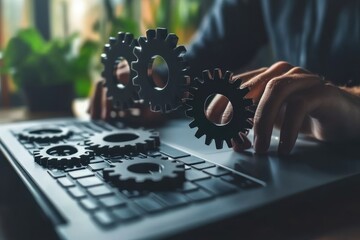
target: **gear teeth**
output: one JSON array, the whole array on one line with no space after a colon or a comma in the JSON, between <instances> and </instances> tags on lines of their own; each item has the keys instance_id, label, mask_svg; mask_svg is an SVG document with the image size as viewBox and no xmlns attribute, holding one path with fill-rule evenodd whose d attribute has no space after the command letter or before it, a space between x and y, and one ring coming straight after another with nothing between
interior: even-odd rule
<instances>
[{"instance_id":1,"label":"gear teeth","mask_svg":"<svg viewBox=\"0 0 360 240\"><path fill-rule=\"evenodd\" d=\"M132 41L134 38L133 34L129 33L126 33L125 35L124 42L125 44L130 45Z\"/></svg>"},{"instance_id":2,"label":"gear teeth","mask_svg":"<svg viewBox=\"0 0 360 240\"><path fill-rule=\"evenodd\" d=\"M156 31L156 38L158 39L165 40L167 38L168 34L168 32L166 28L157 28Z\"/></svg>"},{"instance_id":3,"label":"gear teeth","mask_svg":"<svg viewBox=\"0 0 360 240\"><path fill-rule=\"evenodd\" d=\"M139 72L137 71L139 64L138 66L138 61L134 62L131 63L131 67L135 72ZM139 79L139 78L138 74L137 76L133 78L133 81L134 83L135 81L134 82L135 79Z\"/></svg>"},{"instance_id":4,"label":"gear teeth","mask_svg":"<svg viewBox=\"0 0 360 240\"><path fill-rule=\"evenodd\" d=\"M232 84L233 84L235 88L240 88L241 84L242 84L242 80L240 79L235 80ZM244 96L246 94L245 92Z\"/></svg>"},{"instance_id":5,"label":"gear teeth","mask_svg":"<svg viewBox=\"0 0 360 240\"><path fill-rule=\"evenodd\" d=\"M104 52L107 54L109 54L110 50L111 49L110 44L108 44L108 43L104 45Z\"/></svg>"},{"instance_id":6,"label":"gear teeth","mask_svg":"<svg viewBox=\"0 0 360 240\"><path fill-rule=\"evenodd\" d=\"M250 91L249 88L242 88L244 89L240 89L240 93L242 97L245 97L249 92Z\"/></svg>"},{"instance_id":7,"label":"gear teeth","mask_svg":"<svg viewBox=\"0 0 360 240\"><path fill-rule=\"evenodd\" d=\"M195 137L200 138L204 135L205 135L205 133L199 129L198 129L196 133L195 132Z\"/></svg>"},{"instance_id":8,"label":"gear teeth","mask_svg":"<svg viewBox=\"0 0 360 240\"><path fill-rule=\"evenodd\" d=\"M222 80L222 73L220 69L219 68L215 68L217 69L214 69L213 75L213 79L216 81Z\"/></svg>"},{"instance_id":9,"label":"gear teeth","mask_svg":"<svg viewBox=\"0 0 360 240\"><path fill-rule=\"evenodd\" d=\"M202 79L205 81L210 81L212 78L211 74L209 70L204 70L202 73ZM196 80L200 83L201 83L199 79L194 79Z\"/></svg>"},{"instance_id":10,"label":"gear teeth","mask_svg":"<svg viewBox=\"0 0 360 240\"><path fill-rule=\"evenodd\" d=\"M225 78L223 79L229 82L231 81L233 77L233 73L229 71L226 71L223 78Z\"/></svg>"},{"instance_id":11,"label":"gear teeth","mask_svg":"<svg viewBox=\"0 0 360 240\"><path fill-rule=\"evenodd\" d=\"M235 136L234 135L233 139L236 143L240 145L244 143L244 141L239 135L239 134Z\"/></svg>"},{"instance_id":12,"label":"gear teeth","mask_svg":"<svg viewBox=\"0 0 360 240\"><path fill-rule=\"evenodd\" d=\"M139 37L138 40L138 42L141 47L145 46L147 41L146 37Z\"/></svg>"},{"instance_id":13,"label":"gear teeth","mask_svg":"<svg viewBox=\"0 0 360 240\"><path fill-rule=\"evenodd\" d=\"M133 52L137 57L140 56L141 52L141 48L139 47L135 47L133 51Z\"/></svg>"},{"instance_id":14,"label":"gear teeth","mask_svg":"<svg viewBox=\"0 0 360 240\"><path fill-rule=\"evenodd\" d=\"M249 129L253 127L253 123L251 121L247 120L245 123L245 128L249 128Z\"/></svg>"},{"instance_id":15,"label":"gear teeth","mask_svg":"<svg viewBox=\"0 0 360 240\"><path fill-rule=\"evenodd\" d=\"M205 143L206 145L210 145L213 139L211 137L207 136L206 135Z\"/></svg>"},{"instance_id":16,"label":"gear teeth","mask_svg":"<svg viewBox=\"0 0 360 240\"><path fill-rule=\"evenodd\" d=\"M189 125L190 128L193 128L198 127L198 124L196 120L193 120Z\"/></svg>"},{"instance_id":17,"label":"gear teeth","mask_svg":"<svg viewBox=\"0 0 360 240\"><path fill-rule=\"evenodd\" d=\"M178 42L178 38L175 34L171 33L166 37L166 39L165 40L170 48L174 49L176 46Z\"/></svg>"},{"instance_id":18,"label":"gear teeth","mask_svg":"<svg viewBox=\"0 0 360 240\"><path fill-rule=\"evenodd\" d=\"M123 32L118 32L117 37L117 38L119 42L123 42L123 41L125 37L125 33Z\"/></svg>"},{"instance_id":19,"label":"gear teeth","mask_svg":"<svg viewBox=\"0 0 360 240\"><path fill-rule=\"evenodd\" d=\"M174 50L176 55L179 56L180 56L186 53L186 48L185 47L181 45L182 46L177 46Z\"/></svg>"},{"instance_id":20,"label":"gear teeth","mask_svg":"<svg viewBox=\"0 0 360 240\"><path fill-rule=\"evenodd\" d=\"M138 41L137 39L133 39L130 45L131 48L136 48L134 47L139 46Z\"/></svg>"},{"instance_id":21,"label":"gear teeth","mask_svg":"<svg viewBox=\"0 0 360 240\"><path fill-rule=\"evenodd\" d=\"M232 147L232 143L230 139L226 139L225 141L229 149L230 148Z\"/></svg>"},{"instance_id":22,"label":"gear teeth","mask_svg":"<svg viewBox=\"0 0 360 240\"><path fill-rule=\"evenodd\" d=\"M110 37L109 40L110 47L111 46L115 45L117 41L116 38L112 37Z\"/></svg>"},{"instance_id":23,"label":"gear teeth","mask_svg":"<svg viewBox=\"0 0 360 240\"><path fill-rule=\"evenodd\" d=\"M245 106L249 106L253 105L253 103L252 99L243 99L243 103Z\"/></svg>"},{"instance_id":24,"label":"gear teeth","mask_svg":"<svg viewBox=\"0 0 360 240\"><path fill-rule=\"evenodd\" d=\"M102 53L101 56L101 63L105 64L107 60L107 55L104 53Z\"/></svg>"},{"instance_id":25,"label":"gear teeth","mask_svg":"<svg viewBox=\"0 0 360 240\"><path fill-rule=\"evenodd\" d=\"M221 139L215 139L215 140L216 149L222 149L223 147L223 140Z\"/></svg>"},{"instance_id":26,"label":"gear teeth","mask_svg":"<svg viewBox=\"0 0 360 240\"><path fill-rule=\"evenodd\" d=\"M150 29L146 31L146 34L148 41L151 41L156 38L156 31L154 29Z\"/></svg>"},{"instance_id":27,"label":"gear teeth","mask_svg":"<svg viewBox=\"0 0 360 240\"><path fill-rule=\"evenodd\" d=\"M197 89L193 87L190 87L188 90L188 92L194 96L196 95Z\"/></svg>"}]
</instances>

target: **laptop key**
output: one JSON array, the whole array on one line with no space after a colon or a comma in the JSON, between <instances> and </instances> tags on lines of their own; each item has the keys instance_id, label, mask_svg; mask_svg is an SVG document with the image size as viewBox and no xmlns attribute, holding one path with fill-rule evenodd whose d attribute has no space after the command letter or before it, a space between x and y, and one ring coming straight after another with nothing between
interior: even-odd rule
<instances>
[{"instance_id":1,"label":"laptop key","mask_svg":"<svg viewBox=\"0 0 360 240\"><path fill-rule=\"evenodd\" d=\"M87 169L82 169L80 170L74 171L70 171L69 174L73 179L76 179L86 177L93 176L94 174L94 173Z\"/></svg>"},{"instance_id":2,"label":"laptop key","mask_svg":"<svg viewBox=\"0 0 360 240\"><path fill-rule=\"evenodd\" d=\"M86 193L82 191L82 190L77 187L70 187L72 188L68 188L68 191L72 197L77 198L81 198L86 197Z\"/></svg>"},{"instance_id":3,"label":"laptop key","mask_svg":"<svg viewBox=\"0 0 360 240\"><path fill-rule=\"evenodd\" d=\"M80 201L80 205L85 209L89 211L93 211L99 208L98 204L93 200L86 198L85 199L81 199Z\"/></svg>"},{"instance_id":4,"label":"laptop key","mask_svg":"<svg viewBox=\"0 0 360 240\"><path fill-rule=\"evenodd\" d=\"M82 178L81 178L77 180L79 184L83 187L89 187L103 184L103 183L100 179L95 176L90 177Z\"/></svg>"},{"instance_id":5,"label":"laptop key","mask_svg":"<svg viewBox=\"0 0 360 240\"><path fill-rule=\"evenodd\" d=\"M206 169L203 171L213 176L218 177L225 175L230 174L230 171L227 170L221 167L215 167L217 168L212 168Z\"/></svg>"},{"instance_id":6,"label":"laptop key","mask_svg":"<svg viewBox=\"0 0 360 240\"><path fill-rule=\"evenodd\" d=\"M201 180L196 182L196 184L208 191L214 194L218 195L222 195L234 192L238 191L237 190L237 188L231 184L228 183L217 178L210 178L212 179Z\"/></svg>"},{"instance_id":7,"label":"laptop key","mask_svg":"<svg viewBox=\"0 0 360 240\"><path fill-rule=\"evenodd\" d=\"M185 164L190 165L202 163L206 162L205 161L205 160L192 156L190 157L183 158L178 160L182 161Z\"/></svg>"},{"instance_id":8,"label":"laptop key","mask_svg":"<svg viewBox=\"0 0 360 240\"><path fill-rule=\"evenodd\" d=\"M201 163L192 165L192 167L197 169L200 170L208 168L212 168L216 166L216 165L209 162L203 162L205 163Z\"/></svg>"},{"instance_id":9,"label":"laptop key","mask_svg":"<svg viewBox=\"0 0 360 240\"><path fill-rule=\"evenodd\" d=\"M60 185L66 188L68 187L72 187L76 185L75 184L67 178L65 177L61 178L60 177L57 181L61 184Z\"/></svg>"},{"instance_id":10,"label":"laptop key","mask_svg":"<svg viewBox=\"0 0 360 240\"><path fill-rule=\"evenodd\" d=\"M101 170L105 168L108 168L110 165L107 163L103 161L103 162L96 163L90 164L88 165L92 171L97 171Z\"/></svg>"},{"instance_id":11,"label":"laptop key","mask_svg":"<svg viewBox=\"0 0 360 240\"><path fill-rule=\"evenodd\" d=\"M190 182L187 181L183 183L182 187L178 189L179 191L186 192L195 190L199 188L198 186Z\"/></svg>"},{"instance_id":12,"label":"laptop key","mask_svg":"<svg viewBox=\"0 0 360 240\"><path fill-rule=\"evenodd\" d=\"M88 191L92 196L97 197L107 195L113 194L113 193L110 189L103 185L101 186L99 186L88 188Z\"/></svg>"},{"instance_id":13,"label":"laptop key","mask_svg":"<svg viewBox=\"0 0 360 240\"><path fill-rule=\"evenodd\" d=\"M135 203L144 210L149 213L151 213L159 211L165 208L165 206L154 199L154 198L150 196L147 196L143 197L137 198L133 200L134 202Z\"/></svg>"},{"instance_id":14,"label":"laptop key","mask_svg":"<svg viewBox=\"0 0 360 240\"><path fill-rule=\"evenodd\" d=\"M122 207L116 208L112 210L113 215L115 215L117 219L122 220L120 221L125 221L132 220L136 218L140 217L140 214L136 211L128 207L124 207L126 206Z\"/></svg>"},{"instance_id":15,"label":"laptop key","mask_svg":"<svg viewBox=\"0 0 360 240\"><path fill-rule=\"evenodd\" d=\"M187 196L187 197L194 201L201 201L211 199L213 196L209 193L203 190L199 189L200 190L192 191L184 194Z\"/></svg>"},{"instance_id":16,"label":"laptop key","mask_svg":"<svg viewBox=\"0 0 360 240\"><path fill-rule=\"evenodd\" d=\"M103 210L99 210L101 211L96 211L93 215L93 217L97 223L98 222L100 225L105 226L110 226L114 224L115 223L115 219L107 212Z\"/></svg>"},{"instance_id":17,"label":"laptop key","mask_svg":"<svg viewBox=\"0 0 360 240\"><path fill-rule=\"evenodd\" d=\"M51 169L53 170L48 170L48 172L53 178L57 178L64 177L65 175L65 174L62 170L56 169Z\"/></svg>"},{"instance_id":18,"label":"laptop key","mask_svg":"<svg viewBox=\"0 0 360 240\"><path fill-rule=\"evenodd\" d=\"M173 207L187 204L189 201L182 193L176 192L160 192L156 193L156 195L158 198L168 206Z\"/></svg>"},{"instance_id":19,"label":"laptop key","mask_svg":"<svg viewBox=\"0 0 360 240\"><path fill-rule=\"evenodd\" d=\"M170 157L175 159L189 156L191 155L179 150L163 144L160 148L160 152Z\"/></svg>"},{"instance_id":20,"label":"laptop key","mask_svg":"<svg viewBox=\"0 0 360 240\"><path fill-rule=\"evenodd\" d=\"M211 177L207 174L201 171L193 169L190 169L185 171L185 178L190 181L195 181L203 179L209 178Z\"/></svg>"},{"instance_id":21,"label":"laptop key","mask_svg":"<svg viewBox=\"0 0 360 240\"><path fill-rule=\"evenodd\" d=\"M99 200L102 204L103 205L106 207L114 207L124 205L126 205L126 202L122 199L118 198L120 197L114 196L109 196L105 197L101 197Z\"/></svg>"}]
</instances>

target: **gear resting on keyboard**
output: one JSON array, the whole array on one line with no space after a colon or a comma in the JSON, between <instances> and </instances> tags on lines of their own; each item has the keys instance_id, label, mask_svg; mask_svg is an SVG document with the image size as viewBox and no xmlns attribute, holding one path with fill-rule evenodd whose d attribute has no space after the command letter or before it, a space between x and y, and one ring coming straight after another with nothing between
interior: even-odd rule
<instances>
[{"instance_id":1,"label":"gear resting on keyboard","mask_svg":"<svg viewBox=\"0 0 360 240\"><path fill-rule=\"evenodd\" d=\"M42 142L40 143L47 142L45 143L52 142L56 142L60 140L66 139L70 136L72 135L72 131L69 129L65 127L53 126L37 126L39 127L35 127L24 129L20 132L19 133L19 138L22 139L26 140L30 142Z\"/></svg>"},{"instance_id":2,"label":"gear resting on keyboard","mask_svg":"<svg viewBox=\"0 0 360 240\"><path fill-rule=\"evenodd\" d=\"M184 164L159 157L152 157L142 158L136 157L131 160L124 160L123 162L114 164L115 168L107 168L103 170L104 179L111 182L116 186L122 189L151 190L158 190L173 189L182 185L185 179L185 173Z\"/></svg>"},{"instance_id":3,"label":"gear resting on keyboard","mask_svg":"<svg viewBox=\"0 0 360 240\"><path fill-rule=\"evenodd\" d=\"M51 168L62 168L75 166L80 164L85 165L89 163L90 159L94 153L85 146L78 145L72 144L66 144L62 143L60 144L52 144L46 147L34 151L34 157L36 162L43 166Z\"/></svg>"},{"instance_id":4,"label":"gear resting on keyboard","mask_svg":"<svg viewBox=\"0 0 360 240\"><path fill-rule=\"evenodd\" d=\"M158 132L152 130L134 129L119 130L114 131L95 134L85 141L86 144L98 154L102 153L108 155L112 155L127 154L137 152L142 152L156 149L160 144L160 140Z\"/></svg>"}]
</instances>

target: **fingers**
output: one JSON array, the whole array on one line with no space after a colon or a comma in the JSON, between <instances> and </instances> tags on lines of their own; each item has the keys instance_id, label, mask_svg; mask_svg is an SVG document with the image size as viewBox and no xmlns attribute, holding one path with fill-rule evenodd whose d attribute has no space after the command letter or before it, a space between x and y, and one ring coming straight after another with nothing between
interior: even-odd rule
<instances>
[{"instance_id":1,"label":"fingers","mask_svg":"<svg viewBox=\"0 0 360 240\"><path fill-rule=\"evenodd\" d=\"M215 123L221 123L221 121L223 113L227 106L229 101L228 100L226 97L220 94L217 94L210 103L206 110L206 114L208 119L211 121Z\"/></svg>"},{"instance_id":2,"label":"fingers","mask_svg":"<svg viewBox=\"0 0 360 240\"><path fill-rule=\"evenodd\" d=\"M274 78L282 75L286 73L290 70L293 69L293 66L285 62L279 62L272 65L272 66L262 73L254 77L245 83L240 87L244 88L247 87L251 90L250 91L246 96L248 98L254 99L252 100L257 103L260 99L264 91L267 84L270 80Z\"/></svg>"},{"instance_id":3,"label":"fingers","mask_svg":"<svg viewBox=\"0 0 360 240\"><path fill-rule=\"evenodd\" d=\"M111 102L107 97L107 89L105 88L102 89L101 108L101 119L106 120L110 119L111 118L111 114L112 106Z\"/></svg>"},{"instance_id":4,"label":"fingers","mask_svg":"<svg viewBox=\"0 0 360 240\"><path fill-rule=\"evenodd\" d=\"M243 84L251 79L256 76L266 71L269 68L264 67L262 68L261 68L251 71L246 72L241 74L235 75L232 79L232 81L237 81L235 80L241 79L243 82Z\"/></svg>"},{"instance_id":5,"label":"fingers","mask_svg":"<svg viewBox=\"0 0 360 240\"><path fill-rule=\"evenodd\" d=\"M254 121L254 145L256 153L262 153L266 152L269 146L273 127L277 116L279 112L281 107L284 103L287 98L295 93L312 87L318 85L322 83L321 79L317 75L305 74L294 74L292 75L285 75L280 77L274 78L267 83L264 93L261 98L255 114ZM283 122L287 121L285 118Z\"/></svg>"}]
</instances>

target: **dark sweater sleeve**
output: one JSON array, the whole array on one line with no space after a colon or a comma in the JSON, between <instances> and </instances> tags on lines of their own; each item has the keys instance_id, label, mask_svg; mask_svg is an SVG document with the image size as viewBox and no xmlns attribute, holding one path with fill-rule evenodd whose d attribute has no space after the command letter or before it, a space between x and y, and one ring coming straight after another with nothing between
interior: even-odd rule
<instances>
[{"instance_id":1,"label":"dark sweater sleeve","mask_svg":"<svg viewBox=\"0 0 360 240\"><path fill-rule=\"evenodd\" d=\"M260 1L256 0L217 0L214 4L205 17L194 39L188 47L188 50L184 57L188 61L190 68L189 73L191 77L199 77L203 69L212 69L218 67L224 70L229 70L234 71L240 68L249 62L259 48L267 42L267 38Z\"/></svg>"}]
</instances>

